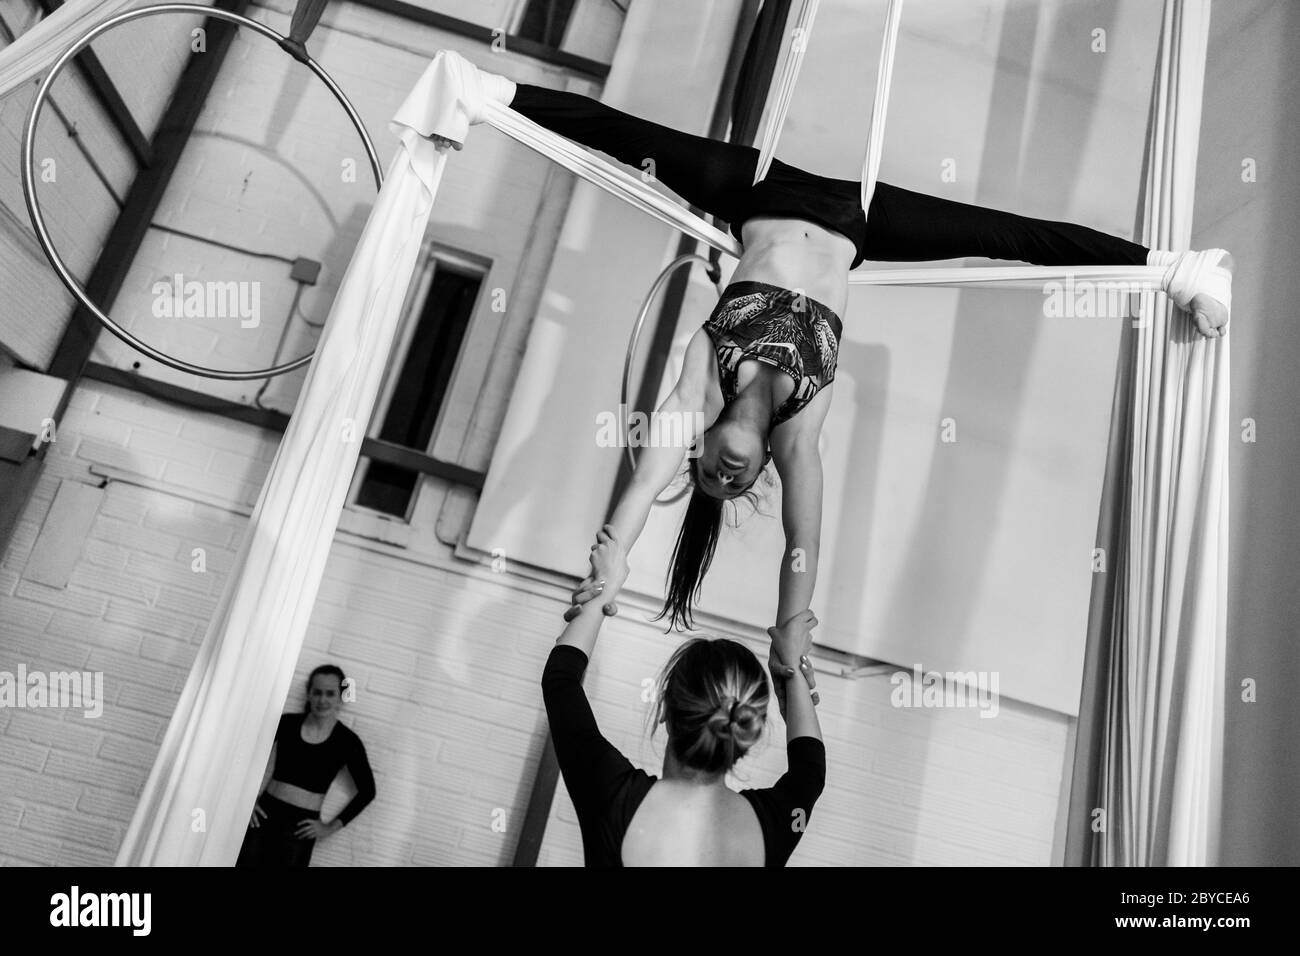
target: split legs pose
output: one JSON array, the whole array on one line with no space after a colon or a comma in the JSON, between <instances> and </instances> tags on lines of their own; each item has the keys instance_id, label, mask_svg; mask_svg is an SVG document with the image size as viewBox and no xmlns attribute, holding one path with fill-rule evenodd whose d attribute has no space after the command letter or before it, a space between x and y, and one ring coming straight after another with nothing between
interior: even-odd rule
<instances>
[{"instance_id":1,"label":"split legs pose","mask_svg":"<svg viewBox=\"0 0 1300 956\"><path fill-rule=\"evenodd\" d=\"M1225 252L1173 253L1149 250L1139 244L1073 223L1037 219L961 203L879 182L866 217L860 207L860 183L815 175L775 160L763 183L753 184L758 150L689 134L629 114L578 94L513 82L483 73L499 101L546 128L653 176L687 202L728 223L741 241L744 253L714 313L689 342L680 379L657 411L704 427L685 436L699 445L688 466L694 487L673 556L664 611L673 626L688 626L720 532L724 502L748 494L769 460L781 476L786 555L799 554L799 562L783 561L779 584L778 625L810 608L817 572L822 506L822 473L817 441L831 397L850 270L862 261L923 261L970 257L1023 261L1041 265L1164 265L1170 297L1194 315L1199 332L1213 338L1225 333L1232 262ZM642 531L653 502L680 470L684 448L644 447L636 471L609 522L628 550ZM610 613L617 595L593 572L576 590L566 619L573 619L585 603L599 596ZM773 655L773 669L801 662L781 662Z\"/></svg>"}]
</instances>

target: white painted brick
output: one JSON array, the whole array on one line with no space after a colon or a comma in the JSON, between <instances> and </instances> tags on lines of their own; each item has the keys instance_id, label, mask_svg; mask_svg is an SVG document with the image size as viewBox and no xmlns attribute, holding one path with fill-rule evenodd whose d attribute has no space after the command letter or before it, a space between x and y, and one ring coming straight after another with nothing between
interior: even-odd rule
<instances>
[{"instance_id":1,"label":"white painted brick","mask_svg":"<svg viewBox=\"0 0 1300 956\"><path fill-rule=\"evenodd\" d=\"M80 845L75 848L77 865L89 867L111 867L116 864L117 848L111 849L100 849Z\"/></svg>"},{"instance_id":2,"label":"white painted brick","mask_svg":"<svg viewBox=\"0 0 1300 956\"><path fill-rule=\"evenodd\" d=\"M0 764L21 768L32 771L40 771L49 752L49 748L12 737L0 738Z\"/></svg>"},{"instance_id":3,"label":"white painted brick","mask_svg":"<svg viewBox=\"0 0 1300 956\"><path fill-rule=\"evenodd\" d=\"M9 859L16 860L22 865L48 867L59 863L62 851L62 840L56 835L37 833L26 830L5 827L0 829L0 845L4 846Z\"/></svg>"},{"instance_id":4,"label":"white painted brick","mask_svg":"<svg viewBox=\"0 0 1300 956\"><path fill-rule=\"evenodd\" d=\"M138 426L132 429L127 445L128 449L142 455L169 461L182 461L202 468L211 458L213 453L210 447L198 441L191 440L172 434L156 431Z\"/></svg>"},{"instance_id":5,"label":"white painted brick","mask_svg":"<svg viewBox=\"0 0 1300 956\"><path fill-rule=\"evenodd\" d=\"M334 633L330 639L329 648L331 653L364 661L376 668L383 668L400 673L409 673L415 670L416 655L412 652L399 648L391 647L367 637Z\"/></svg>"},{"instance_id":6,"label":"white painted brick","mask_svg":"<svg viewBox=\"0 0 1300 956\"><path fill-rule=\"evenodd\" d=\"M243 521L242 516L234 516L211 509L203 508L204 514L163 513L155 510L146 515L143 522L146 527L166 532L196 546L228 546Z\"/></svg>"},{"instance_id":7,"label":"white painted brick","mask_svg":"<svg viewBox=\"0 0 1300 956\"><path fill-rule=\"evenodd\" d=\"M124 707L169 719L174 711L178 694L169 690L161 690L123 682L117 698L117 703Z\"/></svg>"},{"instance_id":8,"label":"white painted brick","mask_svg":"<svg viewBox=\"0 0 1300 956\"><path fill-rule=\"evenodd\" d=\"M33 629L28 631L8 630L0 624L0 634L4 638L0 648L0 661L15 665L20 662L26 663L29 671L41 669L62 670L81 670L90 650L82 644Z\"/></svg>"},{"instance_id":9,"label":"white painted brick","mask_svg":"<svg viewBox=\"0 0 1300 956\"><path fill-rule=\"evenodd\" d=\"M469 792L474 779L473 774L463 769L441 763L436 765L426 761L412 761L392 767L389 777L395 781L403 781L424 786L448 800L447 804L448 808Z\"/></svg>"},{"instance_id":10,"label":"white painted brick","mask_svg":"<svg viewBox=\"0 0 1300 956\"><path fill-rule=\"evenodd\" d=\"M153 529L149 529L108 517L102 514L97 517L92 529L92 535L97 538L113 542L128 549L167 558L174 555L180 542L178 537Z\"/></svg>"},{"instance_id":11,"label":"white painted brick","mask_svg":"<svg viewBox=\"0 0 1300 956\"><path fill-rule=\"evenodd\" d=\"M87 461L119 469L126 472L156 479L162 477L166 461L161 458L146 456L132 450L91 438L82 438L77 445L77 457Z\"/></svg>"},{"instance_id":12,"label":"white painted brick","mask_svg":"<svg viewBox=\"0 0 1300 956\"><path fill-rule=\"evenodd\" d=\"M173 461L166 464L165 476L168 481L182 487L191 489L213 497L221 501L228 501L238 504L252 504L256 499L261 486L210 474L201 468Z\"/></svg>"},{"instance_id":13,"label":"white painted brick","mask_svg":"<svg viewBox=\"0 0 1300 956\"><path fill-rule=\"evenodd\" d=\"M93 411L83 411L72 406L59 424L59 432L75 432L83 436L90 436L106 443L118 446L126 446L131 435L132 426L125 422L111 418Z\"/></svg>"},{"instance_id":14,"label":"white painted brick","mask_svg":"<svg viewBox=\"0 0 1300 956\"><path fill-rule=\"evenodd\" d=\"M455 865L455 845L449 841L445 843L431 840L417 846L413 852L411 861L415 866L424 867L442 867Z\"/></svg>"},{"instance_id":15,"label":"white painted brick","mask_svg":"<svg viewBox=\"0 0 1300 956\"><path fill-rule=\"evenodd\" d=\"M140 655L132 655L124 654L101 647L92 649L86 664L86 669L117 675L116 680L128 679L132 682L157 687L169 686L179 676L183 677L186 672L182 669L175 666L143 660Z\"/></svg>"},{"instance_id":16,"label":"white painted brick","mask_svg":"<svg viewBox=\"0 0 1300 956\"><path fill-rule=\"evenodd\" d=\"M128 553L127 549L110 543L92 538L87 538L83 543L82 556L86 561L99 566L116 570L122 570L126 564Z\"/></svg>"},{"instance_id":17,"label":"white painted brick","mask_svg":"<svg viewBox=\"0 0 1300 956\"><path fill-rule=\"evenodd\" d=\"M197 644L153 635L145 635L139 651L141 658L151 661L157 661L187 672L192 665L198 650Z\"/></svg>"},{"instance_id":18,"label":"white painted brick","mask_svg":"<svg viewBox=\"0 0 1300 956\"><path fill-rule=\"evenodd\" d=\"M116 850L121 843L122 829L99 818L93 818L40 806L28 806L24 813L22 824L23 829L46 835L55 836L70 842L110 851Z\"/></svg>"},{"instance_id":19,"label":"white painted brick","mask_svg":"<svg viewBox=\"0 0 1300 956\"><path fill-rule=\"evenodd\" d=\"M67 809L74 808L83 788L82 782L76 779L67 780L59 778L48 766L40 773L14 766L5 766L5 792L10 799L18 801L25 807L34 803ZM52 758L66 759L67 755L53 751ZM51 758L51 766L57 762Z\"/></svg>"},{"instance_id":20,"label":"white painted brick","mask_svg":"<svg viewBox=\"0 0 1300 956\"><path fill-rule=\"evenodd\" d=\"M134 709L127 703L122 701L120 692L117 701L111 704L106 704L103 715L96 719L96 723L102 731L146 741L153 741L166 729L170 713L164 717L157 716ZM106 680L106 697L108 690L108 685Z\"/></svg>"},{"instance_id":21,"label":"white painted brick","mask_svg":"<svg viewBox=\"0 0 1300 956\"><path fill-rule=\"evenodd\" d=\"M163 557L133 552L129 555L125 572L160 586L159 594L153 605L161 608L162 591L197 593L204 596L209 594L215 583L214 574L194 570L194 560L188 552L182 551L180 557L174 554Z\"/></svg>"},{"instance_id":22,"label":"white painted brick","mask_svg":"<svg viewBox=\"0 0 1300 956\"><path fill-rule=\"evenodd\" d=\"M7 799L0 799L0 833L6 828L17 827L22 811L22 804L5 798Z\"/></svg>"},{"instance_id":23,"label":"white painted brick","mask_svg":"<svg viewBox=\"0 0 1300 956\"><path fill-rule=\"evenodd\" d=\"M182 414L139 396L127 390L111 386L100 385L101 392L97 405L97 411L103 416L131 424L142 426L153 431L179 435L185 419Z\"/></svg>"},{"instance_id":24,"label":"white painted brick","mask_svg":"<svg viewBox=\"0 0 1300 956\"><path fill-rule=\"evenodd\" d=\"M98 402L99 394L94 389L79 386L70 397L68 407L70 411L91 412L95 410Z\"/></svg>"},{"instance_id":25,"label":"white painted brick","mask_svg":"<svg viewBox=\"0 0 1300 956\"><path fill-rule=\"evenodd\" d=\"M191 568L192 573L209 575L216 579L211 586L213 593L219 593L227 573L233 569L236 551L226 548L202 545L194 545L188 541L182 541L174 557ZM202 548L204 571L192 571L197 556L195 548ZM236 539L231 545L237 548L239 543Z\"/></svg>"},{"instance_id":26,"label":"white painted brick","mask_svg":"<svg viewBox=\"0 0 1300 956\"><path fill-rule=\"evenodd\" d=\"M133 629L107 623L102 620L91 618L61 610L56 612L46 630L45 635L72 639L81 642L86 650L84 642L92 636L102 647L128 655L136 652L142 640L139 632Z\"/></svg>"},{"instance_id":27,"label":"white painted brick","mask_svg":"<svg viewBox=\"0 0 1300 956\"><path fill-rule=\"evenodd\" d=\"M194 618L200 629L205 630L208 620L216 609L219 597L206 594L193 594L183 591L173 591L169 588L163 588L155 605L161 611L174 611L189 618ZM209 584L215 584L217 580L208 575Z\"/></svg>"},{"instance_id":28,"label":"white painted brick","mask_svg":"<svg viewBox=\"0 0 1300 956\"><path fill-rule=\"evenodd\" d=\"M107 737L101 747L99 755L103 759L136 767L147 771L151 768L157 755L158 747L151 744L119 737Z\"/></svg>"},{"instance_id":29,"label":"white painted brick","mask_svg":"<svg viewBox=\"0 0 1300 956\"><path fill-rule=\"evenodd\" d=\"M94 753L102 741L103 735L97 728L95 720L78 716L64 721L61 711L49 709L12 709L5 734L9 737L58 750L85 755Z\"/></svg>"},{"instance_id":30,"label":"white painted brick","mask_svg":"<svg viewBox=\"0 0 1300 956\"><path fill-rule=\"evenodd\" d=\"M139 489L120 481L109 482L107 493L100 506L99 513L101 517L114 519L134 525L141 524L149 509L150 497Z\"/></svg>"},{"instance_id":31,"label":"white painted brick","mask_svg":"<svg viewBox=\"0 0 1300 956\"><path fill-rule=\"evenodd\" d=\"M52 609L31 603L20 598L3 595L0 599L0 635L11 634L40 633L53 615Z\"/></svg>"},{"instance_id":32,"label":"white painted brick","mask_svg":"<svg viewBox=\"0 0 1300 956\"><path fill-rule=\"evenodd\" d=\"M475 859L483 859L491 865L507 865L511 858L516 840L514 832L508 829L503 832L497 832L486 826L481 828L466 828L461 835L459 848L473 854Z\"/></svg>"},{"instance_id":33,"label":"white painted brick","mask_svg":"<svg viewBox=\"0 0 1300 956\"><path fill-rule=\"evenodd\" d=\"M522 772L527 772L527 762L515 755L490 751L466 746L454 741L448 741L442 748L439 754L439 762L471 770L476 775L484 775L517 782Z\"/></svg>"},{"instance_id":34,"label":"white painted brick","mask_svg":"<svg viewBox=\"0 0 1300 956\"><path fill-rule=\"evenodd\" d=\"M2 559L5 566L13 568L21 568L25 563L39 533L40 525L40 520L20 519L15 525L12 531Z\"/></svg>"},{"instance_id":35,"label":"white painted brick","mask_svg":"<svg viewBox=\"0 0 1300 956\"><path fill-rule=\"evenodd\" d=\"M105 616L106 621L186 640L192 636L198 625L193 619L169 612L131 605L112 600Z\"/></svg>"},{"instance_id":36,"label":"white painted brick","mask_svg":"<svg viewBox=\"0 0 1300 956\"><path fill-rule=\"evenodd\" d=\"M143 782L145 773L134 768L124 771L121 765L112 763L88 756L60 751L52 751L39 780L52 787L59 787L60 798L57 805L69 808L75 807L86 785L91 784L127 794L134 793Z\"/></svg>"},{"instance_id":37,"label":"white painted brick","mask_svg":"<svg viewBox=\"0 0 1300 956\"><path fill-rule=\"evenodd\" d=\"M102 615L107 606L107 599L104 595L71 587L67 588L55 588L29 581L23 581L16 587L16 597L37 602L47 607L69 610L75 613L93 616Z\"/></svg>"},{"instance_id":38,"label":"white painted brick","mask_svg":"<svg viewBox=\"0 0 1300 956\"><path fill-rule=\"evenodd\" d=\"M279 444L279 436L250 425L204 416L196 416L186 420L181 430L181 436L198 441L210 447L234 453L241 456L268 461L272 459Z\"/></svg>"},{"instance_id":39,"label":"white painted brick","mask_svg":"<svg viewBox=\"0 0 1300 956\"><path fill-rule=\"evenodd\" d=\"M237 479L243 482L260 485L264 482L270 465L270 461L259 458L251 458L243 455L222 451L213 452L207 467L209 472L215 475Z\"/></svg>"}]
</instances>

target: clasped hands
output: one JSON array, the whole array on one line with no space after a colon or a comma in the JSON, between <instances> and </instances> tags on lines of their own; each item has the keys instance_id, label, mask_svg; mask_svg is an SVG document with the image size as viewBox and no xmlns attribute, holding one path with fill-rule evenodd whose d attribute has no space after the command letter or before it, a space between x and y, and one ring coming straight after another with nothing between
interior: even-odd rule
<instances>
[{"instance_id":1,"label":"clasped hands","mask_svg":"<svg viewBox=\"0 0 1300 956\"><path fill-rule=\"evenodd\" d=\"M788 682L801 672L811 692L813 704L819 703L814 670L808 656L812 645L811 630L820 623L810 609L794 615L782 624L768 629L771 644L768 665L779 707L784 717L786 707ZM593 599L604 597L603 613L608 616L618 614L618 607L615 598L626 580L629 570L625 550L612 525L606 524L598 534L589 556L590 572L571 594L572 604L565 613L564 620L570 622L581 613L583 606Z\"/></svg>"},{"instance_id":2,"label":"clasped hands","mask_svg":"<svg viewBox=\"0 0 1300 956\"><path fill-rule=\"evenodd\" d=\"M612 616L618 614L618 606L614 599L625 581L629 570L625 550L612 525L606 523L597 536L597 542L592 546L589 558L591 571L571 594L572 604L563 617L566 622L572 621L579 614L586 603L598 597L606 596L602 609L605 615Z\"/></svg>"}]
</instances>

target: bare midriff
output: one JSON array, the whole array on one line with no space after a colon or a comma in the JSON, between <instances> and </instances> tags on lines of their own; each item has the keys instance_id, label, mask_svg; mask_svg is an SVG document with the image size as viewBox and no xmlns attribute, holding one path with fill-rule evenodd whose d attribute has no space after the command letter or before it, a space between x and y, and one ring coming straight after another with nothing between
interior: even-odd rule
<instances>
[{"instance_id":1,"label":"bare midriff","mask_svg":"<svg viewBox=\"0 0 1300 956\"><path fill-rule=\"evenodd\" d=\"M302 788L273 778L268 784L265 792L269 795L293 806L313 811L319 811L324 801L324 794L315 793Z\"/></svg>"},{"instance_id":2,"label":"bare midriff","mask_svg":"<svg viewBox=\"0 0 1300 956\"><path fill-rule=\"evenodd\" d=\"M746 221L742 228L743 255L730 281L757 281L800 292L830 308L842 319L847 302L849 271L856 254L856 247L846 236L810 222L798 219L754 217Z\"/></svg>"}]
</instances>

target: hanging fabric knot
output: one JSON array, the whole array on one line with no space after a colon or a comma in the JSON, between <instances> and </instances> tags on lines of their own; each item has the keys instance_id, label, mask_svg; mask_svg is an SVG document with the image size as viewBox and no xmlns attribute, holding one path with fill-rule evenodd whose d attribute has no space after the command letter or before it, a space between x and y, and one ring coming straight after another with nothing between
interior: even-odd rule
<instances>
[{"instance_id":1,"label":"hanging fabric knot","mask_svg":"<svg viewBox=\"0 0 1300 956\"><path fill-rule=\"evenodd\" d=\"M419 126L423 136L436 135L463 144L470 126L486 121L488 102L495 101L505 104L513 99L516 85L504 76L483 71L454 51L443 50L438 52L417 85L436 92L428 104L428 112Z\"/></svg>"}]
</instances>

